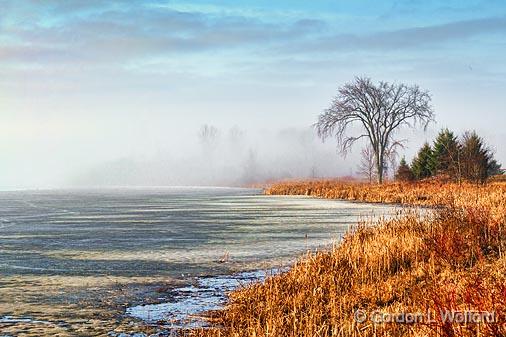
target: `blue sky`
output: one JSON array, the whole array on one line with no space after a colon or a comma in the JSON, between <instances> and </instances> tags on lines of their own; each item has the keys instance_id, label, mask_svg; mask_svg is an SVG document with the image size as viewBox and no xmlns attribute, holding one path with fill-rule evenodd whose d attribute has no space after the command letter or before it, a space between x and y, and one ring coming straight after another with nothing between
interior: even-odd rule
<instances>
[{"instance_id":1,"label":"blue sky","mask_svg":"<svg viewBox=\"0 0 506 337\"><path fill-rule=\"evenodd\" d=\"M416 83L432 92L437 121L426 134L417 132L407 134L411 139L408 156L440 127L449 126L458 132L472 128L483 134L496 149L498 158L506 163L506 150L499 147L505 143L506 39L506 3L500 0L482 1L236 1L0 1L0 146L2 161L0 188L64 185L69 176L116 158L149 157L186 148L199 126L207 122L223 129L238 125L250 134L275 133L287 128L306 129L327 105L339 86L361 74L380 80ZM352 156L342 164L345 171L355 164ZM37 174L32 173L36 162Z\"/></svg>"}]
</instances>

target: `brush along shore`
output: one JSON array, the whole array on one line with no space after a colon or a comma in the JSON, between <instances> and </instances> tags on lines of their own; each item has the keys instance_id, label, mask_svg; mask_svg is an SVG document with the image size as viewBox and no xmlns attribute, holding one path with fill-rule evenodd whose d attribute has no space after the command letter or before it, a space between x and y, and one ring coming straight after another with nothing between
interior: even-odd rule
<instances>
[{"instance_id":1,"label":"brush along shore","mask_svg":"<svg viewBox=\"0 0 506 337\"><path fill-rule=\"evenodd\" d=\"M422 216L415 211L409 210L392 219L380 221L373 226L361 224L347 234L339 244L328 251L304 255L288 272L268 278L265 282L242 287L230 294L228 304L223 310L211 313L210 321L215 325L210 329L190 331L191 335L202 336L506 336L506 258L504 254L506 246L506 184L499 183L480 185L428 182L413 184L396 183L377 185L332 181L302 181L273 184L265 193L273 195L307 195L324 198L430 206L440 208L431 216Z\"/></svg>"}]
</instances>

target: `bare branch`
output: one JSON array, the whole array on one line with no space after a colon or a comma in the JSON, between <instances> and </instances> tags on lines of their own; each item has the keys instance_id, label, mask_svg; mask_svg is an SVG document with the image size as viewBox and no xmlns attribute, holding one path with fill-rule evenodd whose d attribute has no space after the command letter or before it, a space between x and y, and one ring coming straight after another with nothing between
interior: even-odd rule
<instances>
[{"instance_id":1,"label":"bare branch","mask_svg":"<svg viewBox=\"0 0 506 337\"><path fill-rule=\"evenodd\" d=\"M396 147L402 146L402 141L394 139L396 132L402 127L408 127L412 128L420 126L425 130L430 122L434 121L434 114L431 104L431 97L428 92L420 89L417 85L409 86L405 84L400 84L381 82L374 84L368 77L357 77L354 82L348 83L340 88L337 95L332 101L330 107L323 112L314 125L320 138L324 140L330 137L335 137L340 150L344 155L357 140L367 138L374 152L378 173L378 181L381 182L385 158L394 151ZM348 135L348 131L351 126L357 126L363 131L358 135Z\"/></svg>"}]
</instances>

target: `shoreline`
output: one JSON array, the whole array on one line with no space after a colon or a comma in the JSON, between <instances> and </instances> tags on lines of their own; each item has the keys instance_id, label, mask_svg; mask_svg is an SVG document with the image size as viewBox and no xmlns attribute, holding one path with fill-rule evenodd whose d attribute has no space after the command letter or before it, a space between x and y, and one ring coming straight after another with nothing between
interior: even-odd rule
<instances>
[{"instance_id":1,"label":"shoreline","mask_svg":"<svg viewBox=\"0 0 506 337\"><path fill-rule=\"evenodd\" d=\"M356 202L381 203L396 200L403 206L422 206L439 210L433 218L423 218L408 212L400 215L398 219L376 221L375 226L360 226L330 250L302 256L289 271L248 287L231 293L227 307L213 314L213 318L221 328L193 331L195 336L242 336L270 334L274 336L296 335L309 337L318 334L344 336L374 336L379 333L394 336L438 336L445 335L474 336L479 325L461 325L456 322L445 322L436 319L427 324L378 324L367 319L372 312L379 312L385 315L443 310L447 312L485 312L493 310L498 321L481 322L479 329L484 337L506 333L506 287L506 258L501 253L506 247L506 234L499 229L506 221L506 183L490 183L486 185L441 183L433 181L409 184L387 183L382 186L325 180L314 181L284 182L272 185L264 191L268 195L297 195ZM419 311L424 308L430 311Z\"/></svg>"},{"instance_id":2,"label":"shoreline","mask_svg":"<svg viewBox=\"0 0 506 337\"><path fill-rule=\"evenodd\" d=\"M335 237L332 242L318 247L314 247L291 257L289 264L277 262L288 257L280 257L270 261L261 263L271 265L267 268L254 268L250 267L240 268L227 274L205 275L194 277L194 281L190 283L186 282L181 288L173 287L168 291L172 294L169 295L170 301L156 301L152 303L137 302L127 307L124 316L137 319L147 326L157 326L156 332L164 334L168 331L190 331L201 328L213 328L212 322L214 313L225 309L228 302L228 294L238 290L245 286L253 286L263 283L267 278L285 273L297 264L301 257L332 250L334 246L339 244L343 238ZM184 292L200 292L195 284L216 279L237 280L241 283L236 286L229 286L225 284L221 289L214 289L215 293L219 298L219 302L214 302L211 309L204 307L209 304L205 296L193 297L189 295L184 296ZM403 210L421 207L414 205L390 204L355 200L333 199L319 198L311 196L310 198L356 204L376 206L380 204L399 207ZM204 308L196 310L194 308L185 314L177 306L179 302L183 302L188 299L194 299L202 304ZM376 220L368 220L365 222L373 224L378 220L387 217L395 217L395 211L391 214L374 215ZM344 235L359 225L362 220L358 219L357 223L351 224ZM279 195L285 197L298 197L307 198L307 195ZM264 275L259 277L250 277L251 274ZM154 312L150 318L149 311ZM204 295L207 290L203 289Z\"/></svg>"},{"instance_id":3,"label":"shoreline","mask_svg":"<svg viewBox=\"0 0 506 337\"><path fill-rule=\"evenodd\" d=\"M289 266L281 269L277 268L252 270L247 270L229 274L199 277L191 284L178 287L170 290L169 301L163 301L153 304L141 304L127 307L125 313L126 316L141 320L144 324L151 325L158 325L159 333L163 333L170 330L182 330L196 328L205 328L211 325L206 319L206 313L222 309L226 303L227 295L230 292L257 282L263 282L266 278L288 270Z\"/></svg>"}]
</instances>

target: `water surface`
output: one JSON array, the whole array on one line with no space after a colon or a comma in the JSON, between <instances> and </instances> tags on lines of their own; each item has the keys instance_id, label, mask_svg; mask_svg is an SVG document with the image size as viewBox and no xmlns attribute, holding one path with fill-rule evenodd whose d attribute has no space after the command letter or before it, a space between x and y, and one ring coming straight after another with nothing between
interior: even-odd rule
<instances>
[{"instance_id":1,"label":"water surface","mask_svg":"<svg viewBox=\"0 0 506 337\"><path fill-rule=\"evenodd\" d=\"M392 207L302 197L266 196L256 189L208 188L155 188L103 190L12 192L0 194L0 273L7 274L110 275L128 276L165 275L176 277L183 275L223 273L229 264L235 266L281 258L293 258L305 250L327 245L339 237L360 218L387 213Z\"/></svg>"},{"instance_id":2,"label":"water surface","mask_svg":"<svg viewBox=\"0 0 506 337\"><path fill-rule=\"evenodd\" d=\"M295 196L265 196L257 189L213 188L131 188L125 189L0 192L0 278L0 290L7 296L0 301L0 328L6 324L25 331L49 324L60 329L82 329L83 322L96 322L80 319L74 305L103 310L104 303L123 301L131 306L121 308L122 312L150 323L162 320L176 326L200 326L203 321L189 319L205 310L218 308L225 299L226 292L245 282L263 279L266 270L285 267L308 249L325 248L359 221L392 213L393 207ZM136 283L137 277L181 284L162 294L152 293L153 285ZM114 326L115 322L106 319L90 330ZM65 287L67 280L74 280L83 279L82 285ZM114 280L122 280L118 286L99 286ZM92 281L95 285L91 290L87 284ZM15 289L25 289L10 295Z\"/></svg>"}]
</instances>

